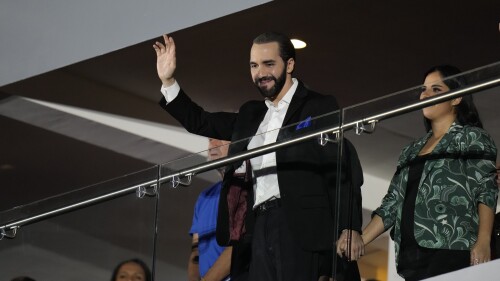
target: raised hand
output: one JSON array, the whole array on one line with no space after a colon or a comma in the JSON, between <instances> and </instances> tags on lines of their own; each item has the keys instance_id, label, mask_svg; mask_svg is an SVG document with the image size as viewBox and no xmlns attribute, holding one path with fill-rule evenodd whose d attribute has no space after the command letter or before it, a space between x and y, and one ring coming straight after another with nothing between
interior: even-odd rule
<instances>
[{"instance_id":1,"label":"raised hand","mask_svg":"<svg viewBox=\"0 0 500 281\"><path fill-rule=\"evenodd\" d=\"M173 84L174 84L175 80L173 76L176 68L176 61L175 44L173 38L163 34L164 42L165 43L157 42L152 46L155 50L157 57L157 73L164 86L168 87Z\"/></svg>"}]
</instances>

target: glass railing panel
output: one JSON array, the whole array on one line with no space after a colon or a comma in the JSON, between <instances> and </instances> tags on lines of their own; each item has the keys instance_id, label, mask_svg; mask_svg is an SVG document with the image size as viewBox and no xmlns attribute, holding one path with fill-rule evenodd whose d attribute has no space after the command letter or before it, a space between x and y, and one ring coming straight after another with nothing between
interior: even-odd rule
<instances>
[{"instance_id":1,"label":"glass railing panel","mask_svg":"<svg viewBox=\"0 0 500 281\"><path fill-rule=\"evenodd\" d=\"M189 235L193 219L194 207L200 193L220 181L221 177L216 170L210 170L192 177L188 186L185 178L180 178L183 183L174 188L170 180L161 185L160 192L158 214L156 253L156 280L188 280L187 267L192 248L192 243L191 236ZM188 160L184 159L179 161L197 161L204 162L205 154L194 154ZM166 175L169 175L173 170L169 168L162 171L168 171Z\"/></svg>"},{"instance_id":2,"label":"glass railing panel","mask_svg":"<svg viewBox=\"0 0 500 281\"><path fill-rule=\"evenodd\" d=\"M16 221L22 221L26 219L33 219L34 221L45 218L45 216L49 216L53 213L57 214L58 210L63 211L67 209L71 210L75 208L83 207L88 204L93 204L104 200L108 200L130 193L136 192L137 188L149 186L156 183L158 175L158 169L156 165L154 167L137 172L124 175L120 177L109 180L50 197L13 208L6 211L0 212L0 226L11 224Z\"/></svg>"},{"instance_id":3,"label":"glass railing panel","mask_svg":"<svg viewBox=\"0 0 500 281\"><path fill-rule=\"evenodd\" d=\"M39 221L32 221L20 227L14 238L4 237L0 242L0 252L4 258L0 266L0 279L7 280L20 276L28 276L36 280L110 280L114 269L121 261L138 258L151 270L153 263L154 237L155 231L156 197L146 195L141 198L137 196L136 189L132 188L129 191L106 200L77 209L46 217ZM22 219L64 206L71 203L80 202L114 191L126 189L134 185L155 183L158 170L156 166L150 169L83 189L71 194L66 194L7 212L2 213L2 225L6 224L4 219ZM13 234L11 230L6 234Z\"/></svg>"},{"instance_id":4,"label":"glass railing panel","mask_svg":"<svg viewBox=\"0 0 500 281\"><path fill-rule=\"evenodd\" d=\"M362 215L363 229L370 222L372 213L380 204L383 197L386 193L391 179L396 169L397 161L400 150L407 144L413 140L413 137L400 134L397 133L397 129L390 125L384 126L385 123L393 122L396 124L409 118L407 115L411 115L420 121L420 112L415 112L385 120L378 124L376 131L372 134L368 134L358 135L352 130L344 132L344 140L349 140L354 146L357 152L363 171L363 184L361 188L362 204ZM364 255L357 261L361 277L366 279L385 280L389 280L387 276L389 265L394 267L394 263L388 265L389 258L395 259L393 255L389 257L388 243L390 239L387 232L366 246ZM416 131L424 132L423 124L420 124L420 128L415 128ZM341 209L339 212L344 213Z\"/></svg>"},{"instance_id":5,"label":"glass railing panel","mask_svg":"<svg viewBox=\"0 0 500 281\"><path fill-rule=\"evenodd\" d=\"M158 144L137 135L104 124L109 117L96 112L93 116L82 117L82 110L63 105L25 98L25 97L0 93L0 127L4 133L0 139L0 144L3 149L0 155L0 181L3 192L0 198L0 212L6 210L74 190L126 174L151 167L157 161L145 151L165 151ZM22 94L26 92L19 89L18 93Z\"/></svg>"},{"instance_id":6,"label":"glass railing panel","mask_svg":"<svg viewBox=\"0 0 500 281\"><path fill-rule=\"evenodd\" d=\"M278 130L273 130L254 136L258 123L253 131L246 134L252 137L233 142L226 146L231 153L229 157L213 160L209 160L210 151L205 151L162 165L161 172L160 204L158 217L157 260L156 275L159 280L186 277L188 261L191 253L192 238L189 234L194 219L195 205L201 193L222 179L216 168L224 168L230 174L247 171L240 166L247 158L253 163L252 182L247 183L250 208L254 202L253 183L261 184L264 178L269 178L277 174L282 205L289 230L287 233L293 233L294 247L304 242L308 248L322 247L323 251L330 252L333 234L335 231L333 206L336 196L337 144L335 135L329 133L329 141L323 138L324 146L320 145L320 132L326 133L338 128L339 112L330 113L320 117L313 117L318 114L312 110L310 115L291 117L296 121ZM239 244L238 255L245 256L240 247L250 247L250 231L239 238L247 244ZM271 151L275 151L277 168L271 164L255 167L260 162L269 160ZM208 235L203 232L204 238L215 235L215 227L213 223ZM247 218L254 222L259 217L254 210ZM268 144L254 148L255 139ZM223 234L226 243L232 244L230 234ZM175 266L175 271L171 266L164 270L161 265L169 264ZM227 197L222 196L225 205L229 205ZM187 186L190 174L194 175L191 179L191 183ZM173 189L172 179L178 182ZM227 207L234 211L238 208ZM315 236L310 241L306 238ZM244 261L243 256L238 261ZM330 259L326 263L331 264Z\"/></svg>"},{"instance_id":7,"label":"glass railing panel","mask_svg":"<svg viewBox=\"0 0 500 281\"><path fill-rule=\"evenodd\" d=\"M430 97L427 101L436 100L431 104L411 106L419 102L421 95L427 98L427 93L422 94L423 85L429 89L429 82L422 85L344 109L343 116L344 140L348 139L353 143L358 153L362 165L364 182L362 189L364 227L370 222L372 212L380 206L383 198L387 193L391 181L397 170L401 152L403 148L426 135L422 107L435 108L434 104L446 101L437 99L446 95L444 91ZM499 125L498 109L500 105L500 68L498 63L462 73L442 80L445 85L452 85L450 93L467 93L473 99L484 128L496 144L500 141L500 135L497 129ZM362 278L384 280L404 280L397 276L394 247L394 243L389 249L389 243L393 243L388 231L365 247L365 253L358 262ZM435 225L440 227L458 217L449 214L445 216L435 217ZM450 227L442 233L456 233L461 231L458 226ZM364 129L356 125L356 121L363 121ZM373 129L370 123L373 120L379 120ZM462 86L454 87L457 81L464 81ZM430 153L438 154L438 147ZM438 182L434 186L440 190ZM397 214L398 210L393 210L392 214ZM435 210L429 209L429 215ZM407 107L403 111L395 112L401 109ZM453 96L447 100L459 97ZM489 166L493 167L491 160ZM467 215L471 212L468 208Z\"/></svg>"},{"instance_id":8,"label":"glass railing panel","mask_svg":"<svg viewBox=\"0 0 500 281\"><path fill-rule=\"evenodd\" d=\"M252 137L243 138L229 144L229 151L236 151L232 153L233 157L236 153L239 160L247 158L253 154L257 154L262 155L279 148L288 146L311 139L320 142L320 132L329 133L329 139L333 138L331 132L339 129L339 113L338 110L319 115L315 112L307 114L295 122L291 122L279 129L271 130L257 134L261 139L271 138L277 141L272 141L266 140L266 145L259 147L259 151L254 151L250 153L246 153L247 149L242 149L240 146L246 147L252 138L255 133L249 133L246 135L252 135ZM221 162L230 162L231 160L221 160L216 163L207 163L210 161L207 157L208 153L204 148L200 152L191 154L181 158L163 164L161 168L163 177L181 172L185 175L193 172L197 173L206 171L211 169L212 164L218 165ZM256 134L257 130L257 125L253 130ZM253 131L251 129L244 128L244 130Z\"/></svg>"}]
</instances>

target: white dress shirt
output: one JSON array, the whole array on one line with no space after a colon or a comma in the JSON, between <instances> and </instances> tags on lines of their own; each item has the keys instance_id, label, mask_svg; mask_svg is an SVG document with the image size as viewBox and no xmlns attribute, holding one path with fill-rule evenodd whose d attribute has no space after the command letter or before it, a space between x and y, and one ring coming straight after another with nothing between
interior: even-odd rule
<instances>
[{"instance_id":1,"label":"white dress shirt","mask_svg":"<svg viewBox=\"0 0 500 281\"><path fill-rule=\"evenodd\" d=\"M259 126L255 136L251 140L246 149L252 149L264 145L276 142L279 131L283 124L284 119L290 103L297 88L298 82L294 77L292 80L293 84L282 99L279 101L277 107L270 100L264 100L268 109L264 118ZM274 197L279 198L280 194L276 169L276 153L272 152L267 154L250 159L251 166L254 173L254 193L255 199L254 207ZM162 86L161 91L168 103L176 98L180 90L180 87L177 82L167 88ZM271 171L274 167L274 172L259 176L259 172L266 168Z\"/></svg>"},{"instance_id":2,"label":"white dress shirt","mask_svg":"<svg viewBox=\"0 0 500 281\"><path fill-rule=\"evenodd\" d=\"M281 127L282 127L284 119L290 103L298 85L297 79L293 78L293 83L291 87L282 99L279 101L276 107L273 102L265 99L265 103L268 109L264 118L259 126L255 136L250 141L247 148L250 149L276 142ZM254 207L274 197L280 198L280 194L278 180L276 172L276 152L272 152L267 154L250 159L251 166L254 173L254 190L255 202ZM265 168L271 171L274 167L274 172L266 175L258 176L258 171Z\"/></svg>"}]
</instances>

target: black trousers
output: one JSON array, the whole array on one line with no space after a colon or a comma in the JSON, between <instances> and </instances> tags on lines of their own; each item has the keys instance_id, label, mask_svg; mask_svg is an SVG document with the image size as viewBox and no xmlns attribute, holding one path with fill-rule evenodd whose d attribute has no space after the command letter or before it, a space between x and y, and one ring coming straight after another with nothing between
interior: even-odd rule
<instances>
[{"instance_id":1,"label":"black trousers","mask_svg":"<svg viewBox=\"0 0 500 281\"><path fill-rule=\"evenodd\" d=\"M252 240L252 255L249 276L249 281L309 281L318 281L320 276L329 276L331 271L333 249L322 252L316 252L304 251L298 244L292 235L282 207L276 207L261 214L257 214Z\"/></svg>"},{"instance_id":2,"label":"black trousers","mask_svg":"<svg viewBox=\"0 0 500 281\"><path fill-rule=\"evenodd\" d=\"M404 276L406 281L416 281L455 271L470 266L470 251L462 250L432 249L424 248L417 246L417 249L402 249L398 269L398 273Z\"/></svg>"}]
</instances>

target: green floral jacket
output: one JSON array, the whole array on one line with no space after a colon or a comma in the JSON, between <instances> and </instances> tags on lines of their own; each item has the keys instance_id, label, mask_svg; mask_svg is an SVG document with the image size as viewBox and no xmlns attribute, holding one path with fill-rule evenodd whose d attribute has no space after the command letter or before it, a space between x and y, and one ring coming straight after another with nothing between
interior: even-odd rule
<instances>
[{"instance_id":1,"label":"green floral jacket","mask_svg":"<svg viewBox=\"0 0 500 281\"><path fill-rule=\"evenodd\" d=\"M430 248L468 250L473 246L477 239L479 218L478 213L478 204L482 203L493 209L496 208L498 190L495 179L496 172L495 165L497 150L493 141L486 131L476 127L466 126L453 123L446 134L434 149L425 164L419 186L415 204L414 223L414 236L420 246ZM396 263L398 263L401 238L401 232L400 228L403 203L408 179L409 165L416 157L431 135L432 131L424 137L415 141L403 149L398 160L398 168L390 184L388 192L383 199L381 206L373 212L381 217L386 230L392 227L391 235L395 243Z\"/></svg>"}]
</instances>

